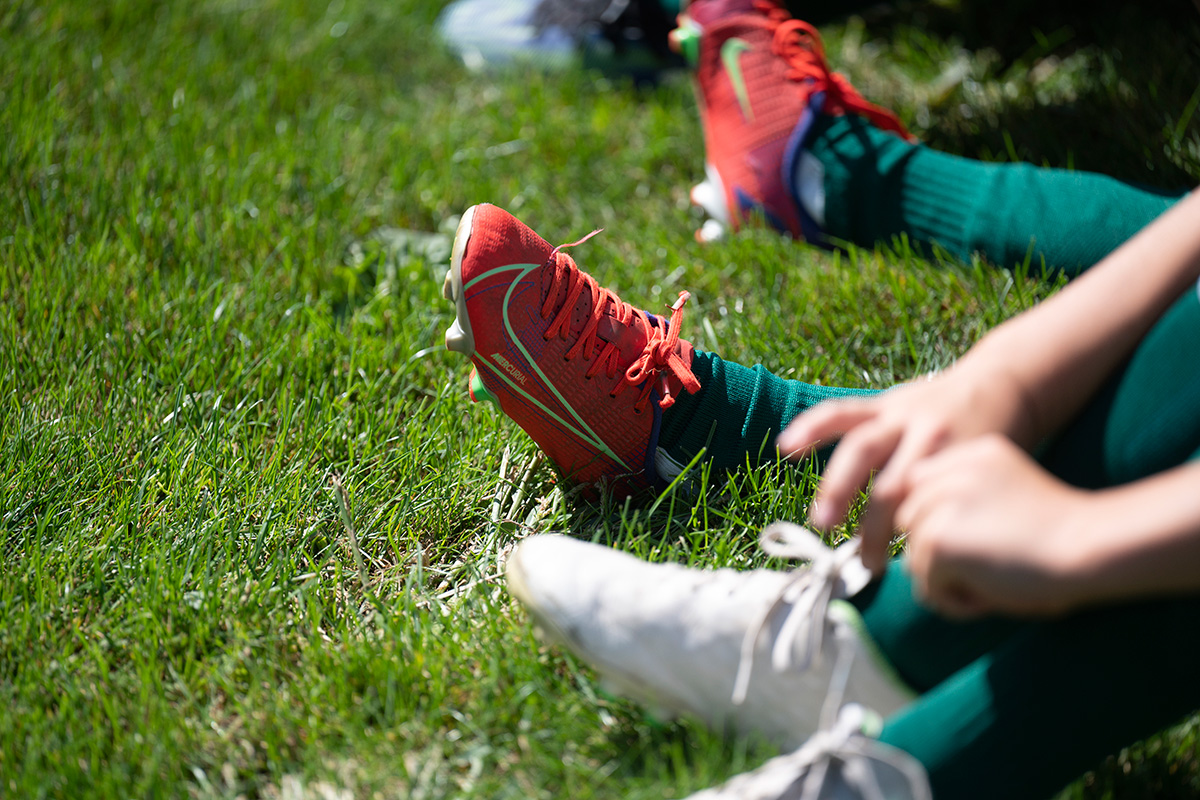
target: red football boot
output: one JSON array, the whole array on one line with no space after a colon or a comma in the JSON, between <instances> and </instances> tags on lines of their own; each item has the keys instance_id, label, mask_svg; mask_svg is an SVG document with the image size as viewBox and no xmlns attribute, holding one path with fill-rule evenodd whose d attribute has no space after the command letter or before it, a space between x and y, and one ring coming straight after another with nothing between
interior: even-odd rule
<instances>
[{"instance_id":1,"label":"red football boot","mask_svg":"<svg viewBox=\"0 0 1200 800\"><path fill-rule=\"evenodd\" d=\"M668 319L632 308L580 269L561 247L553 247L502 208L482 203L467 210L458 227L443 293L457 305L456 320L446 333L447 348L471 356L474 366L470 390L473 400L492 399L535 440L568 480L593 487L603 485L621 495L659 483L654 457L662 410L670 406L681 388L694 393L701 388L691 369L693 349L678 333L687 292L681 293Z\"/></svg>"},{"instance_id":2,"label":"red football boot","mask_svg":"<svg viewBox=\"0 0 1200 800\"><path fill-rule=\"evenodd\" d=\"M735 229L758 213L778 231L817 242L822 240L821 228L804 209L793 177L815 115L859 114L881 129L913 139L893 113L866 101L841 74L830 72L819 34L810 24L791 18L787 11L769 0L693 0L679 17L679 27L672 34L672 43L695 67L698 99L706 144L706 180L692 190L692 199L714 218L696 234L703 242L720 235L727 226Z\"/></svg>"}]
</instances>

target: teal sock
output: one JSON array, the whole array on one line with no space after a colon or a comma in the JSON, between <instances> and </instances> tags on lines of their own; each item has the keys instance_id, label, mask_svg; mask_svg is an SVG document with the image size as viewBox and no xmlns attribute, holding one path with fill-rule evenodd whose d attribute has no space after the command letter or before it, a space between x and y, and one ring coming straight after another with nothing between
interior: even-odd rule
<instances>
[{"instance_id":1,"label":"teal sock","mask_svg":"<svg viewBox=\"0 0 1200 800\"><path fill-rule=\"evenodd\" d=\"M695 395L681 393L674 404L663 412L658 444L676 462L686 466L702 449L707 448L705 457L718 470L729 470L775 460L774 438L799 413L823 400L840 397L870 395L875 391L817 386L774 376L761 365L750 368L724 360L714 354L696 350L692 368L702 387Z\"/></svg>"},{"instance_id":2,"label":"teal sock","mask_svg":"<svg viewBox=\"0 0 1200 800\"><path fill-rule=\"evenodd\" d=\"M945 154L881 131L859 116L849 115L837 117L819 116L805 148L824 166L825 230L832 237L868 247L905 235L914 242L937 245L965 262L976 252L997 266L1012 267L1031 257L1031 263L1075 275L1093 265L1176 202L1181 195L1145 190L1100 174L1037 167L1021 163L987 163Z\"/></svg>"}]
</instances>

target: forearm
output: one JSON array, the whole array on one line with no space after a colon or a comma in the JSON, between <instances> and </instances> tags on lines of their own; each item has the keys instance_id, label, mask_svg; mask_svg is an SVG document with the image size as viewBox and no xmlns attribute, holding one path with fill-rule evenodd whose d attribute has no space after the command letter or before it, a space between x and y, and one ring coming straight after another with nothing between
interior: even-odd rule
<instances>
[{"instance_id":1,"label":"forearm","mask_svg":"<svg viewBox=\"0 0 1200 800\"><path fill-rule=\"evenodd\" d=\"M1058 294L989 333L959 363L956 369L1007 373L1024 396L1028 417L1026 447L1059 428L1098 388L1104 379L1124 360L1163 312L1200 276L1200 191L1186 198Z\"/></svg>"},{"instance_id":2,"label":"forearm","mask_svg":"<svg viewBox=\"0 0 1200 800\"><path fill-rule=\"evenodd\" d=\"M1200 461L1193 461L1174 469L1134 483L1093 493L1074 533L1080 542L1070 569L1077 579L1081 604L1137 597L1200 591Z\"/></svg>"}]
</instances>

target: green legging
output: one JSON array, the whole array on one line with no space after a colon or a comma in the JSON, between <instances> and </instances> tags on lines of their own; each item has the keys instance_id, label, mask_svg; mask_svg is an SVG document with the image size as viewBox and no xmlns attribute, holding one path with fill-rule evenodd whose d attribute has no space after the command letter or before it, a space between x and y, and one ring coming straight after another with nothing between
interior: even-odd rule
<instances>
[{"instance_id":1,"label":"green legging","mask_svg":"<svg viewBox=\"0 0 1200 800\"><path fill-rule=\"evenodd\" d=\"M1200 707L1200 684L1195 671L1200 658L1200 595L1098 608L1046 623L1002 619L957 624L938 617L914 601L911 583L897 560L882 581L855 598L870 633L903 678L922 694L915 702L886 721L881 739L916 756L928 768L936 798L1035 798L1048 796L1104 757L1179 720ZM1129 482L1200 457L1200 294L1190 289L1160 320L1129 361L1040 459L1046 467L1069 482L1093 488Z\"/></svg>"}]
</instances>

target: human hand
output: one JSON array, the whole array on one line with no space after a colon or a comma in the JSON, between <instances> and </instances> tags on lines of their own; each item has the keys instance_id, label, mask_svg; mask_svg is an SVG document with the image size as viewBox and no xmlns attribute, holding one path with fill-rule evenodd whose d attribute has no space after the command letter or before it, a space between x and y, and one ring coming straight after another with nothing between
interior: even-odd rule
<instances>
[{"instance_id":1,"label":"human hand","mask_svg":"<svg viewBox=\"0 0 1200 800\"><path fill-rule=\"evenodd\" d=\"M895 529L894 516L896 508L909 489L911 468L916 462L957 442L994 432L1024 441L1032 439L1025 399L1015 379L1001 366L961 364L927 381L903 385L871 398L832 401L821 404L796 418L777 438L777 447L787 456L794 459L840 439L824 471L810 515L812 525L826 529L844 521L852 502L875 472L873 488L859 526L864 564L878 575L886 563L888 545Z\"/></svg>"},{"instance_id":2,"label":"human hand","mask_svg":"<svg viewBox=\"0 0 1200 800\"><path fill-rule=\"evenodd\" d=\"M952 618L966 618L991 613L1025 616L1061 614L1087 601L1085 594L1088 536L1078 535L1088 527L1089 493L1067 485L1048 473L1020 448L1000 435L987 435L943 450L912 467L909 489L896 510L896 522L908 531L906 563L919 597L939 613Z\"/></svg>"}]
</instances>

